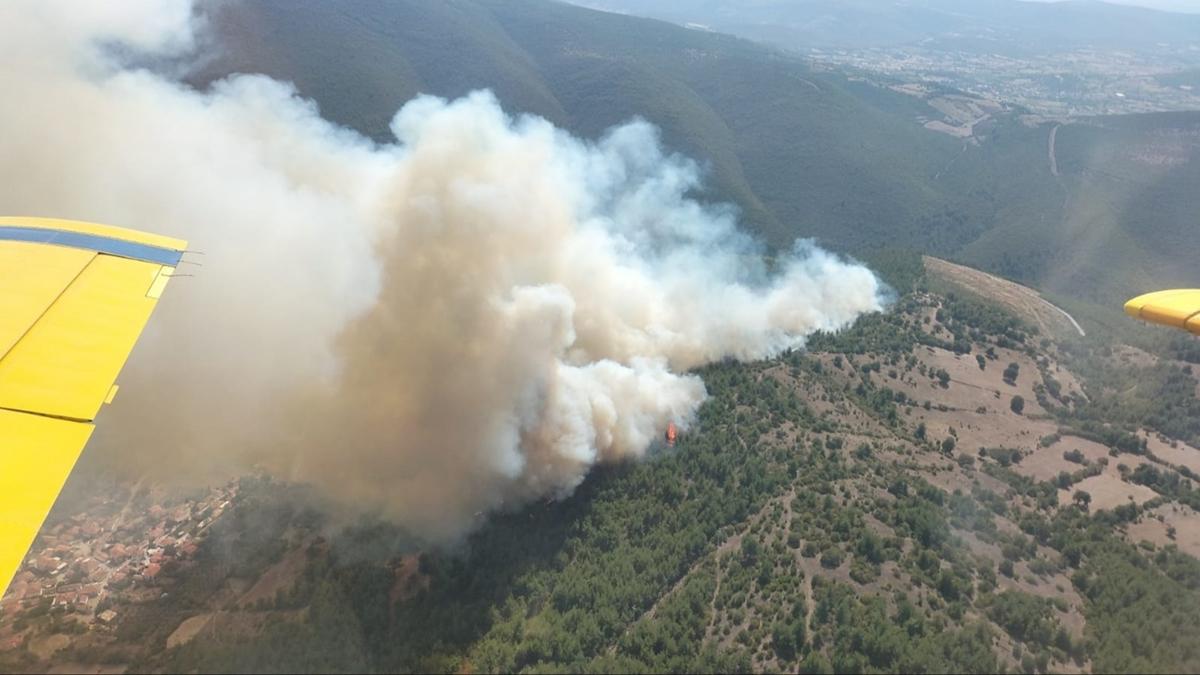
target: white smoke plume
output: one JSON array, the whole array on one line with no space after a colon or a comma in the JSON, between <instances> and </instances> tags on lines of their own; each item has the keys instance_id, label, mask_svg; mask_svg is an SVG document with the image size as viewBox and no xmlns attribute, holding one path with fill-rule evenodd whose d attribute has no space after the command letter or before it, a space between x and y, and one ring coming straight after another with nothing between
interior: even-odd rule
<instances>
[{"instance_id":1,"label":"white smoke plume","mask_svg":"<svg viewBox=\"0 0 1200 675\"><path fill-rule=\"evenodd\" d=\"M153 72L121 67L106 47L122 42L143 51L176 54L195 45L195 13L187 0L139 0L95 5L59 0L11 0L0 6L0 129L0 211L106 222L184 237L205 254L194 278L174 280L123 376L121 394L101 419L91 452L137 470L201 476L207 470L237 471L257 462L284 477L311 482L342 501L385 512L427 538L454 538L482 511L570 492L596 463L641 456L671 421L686 427L705 397L704 384L687 370L723 358L758 359L800 346L812 331L842 327L863 313L880 309L882 286L869 271L805 244L768 274L754 245L738 232L732 210L702 206L687 195L700 184L695 164L664 152L653 126L635 120L590 143L574 138L540 118L510 118L485 91L453 102L424 96L405 105L392 122L396 143L381 146L327 122L286 84L255 76L233 77L202 94Z\"/></svg>"}]
</instances>

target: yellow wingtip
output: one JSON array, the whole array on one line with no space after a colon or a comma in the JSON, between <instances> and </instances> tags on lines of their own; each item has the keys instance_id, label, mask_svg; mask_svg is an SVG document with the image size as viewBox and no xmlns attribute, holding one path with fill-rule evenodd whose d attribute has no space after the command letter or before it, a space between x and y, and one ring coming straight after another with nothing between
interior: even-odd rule
<instances>
[{"instance_id":1,"label":"yellow wingtip","mask_svg":"<svg viewBox=\"0 0 1200 675\"><path fill-rule=\"evenodd\" d=\"M1131 299L1124 304L1125 312L1135 318L1200 334L1200 289L1171 289L1144 294Z\"/></svg>"},{"instance_id":2,"label":"yellow wingtip","mask_svg":"<svg viewBox=\"0 0 1200 675\"><path fill-rule=\"evenodd\" d=\"M179 251L187 250L187 242L181 239L120 227L84 221L39 217L11 216L0 216L0 226L5 226L55 230L100 236Z\"/></svg>"}]
</instances>

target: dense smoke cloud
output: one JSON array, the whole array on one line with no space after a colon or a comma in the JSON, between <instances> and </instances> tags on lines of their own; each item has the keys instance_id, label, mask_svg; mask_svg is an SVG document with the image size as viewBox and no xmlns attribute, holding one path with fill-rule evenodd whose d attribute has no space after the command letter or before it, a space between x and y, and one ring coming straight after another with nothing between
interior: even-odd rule
<instances>
[{"instance_id":1,"label":"dense smoke cloud","mask_svg":"<svg viewBox=\"0 0 1200 675\"><path fill-rule=\"evenodd\" d=\"M202 94L148 71L119 68L101 47L122 40L142 50L179 52L193 44L194 21L188 2L153 0L125 3L138 21L77 16L78 3L9 2L0 9L0 84L12 104L0 107L0 194L7 212L97 220L184 237L205 254L195 277L174 280L123 376L121 397L102 418L92 452L135 469L201 475L206 467L235 472L255 462L286 478L312 482L337 499L386 513L430 538L454 537L481 511L570 492L595 463L641 456L671 421L686 426L705 397L704 384L687 370L725 357L754 360L800 345L816 329L836 329L881 305L881 285L869 271L805 244L768 274L754 245L737 231L731 210L703 206L687 197L699 184L696 165L664 151L652 126L634 121L589 144L535 117L508 117L488 92L450 102L425 96L408 103L392 121L396 142L382 147L328 123L287 85L261 77L237 76Z\"/></svg>"}]
</instances>

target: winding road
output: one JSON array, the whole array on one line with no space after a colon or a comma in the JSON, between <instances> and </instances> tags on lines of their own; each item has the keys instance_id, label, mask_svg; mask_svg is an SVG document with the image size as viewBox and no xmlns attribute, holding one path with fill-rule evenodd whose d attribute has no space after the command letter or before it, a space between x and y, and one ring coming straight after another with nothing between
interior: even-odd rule
<instances>
[{"instance_id":1,"label":"winding road","mask_svg":"<svg viewBox=\"0 0 1200 675\"><path fill-rule=\"evenodd\" d=\"M1061 125L1055 125L1050 131L1048 143L1048 158L1052 175L1056 177L1060 176L1057 163L1056 152L1056 139L1057 133Z\"/></svg>"}]
</instances>

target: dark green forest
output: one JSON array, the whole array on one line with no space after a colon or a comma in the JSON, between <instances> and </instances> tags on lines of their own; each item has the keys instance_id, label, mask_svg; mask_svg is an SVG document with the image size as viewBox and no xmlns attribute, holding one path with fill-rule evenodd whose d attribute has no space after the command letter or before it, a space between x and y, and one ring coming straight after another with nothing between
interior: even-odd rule
<instances>
[{"instance_id":1,"label":"dark green forest","mask_svg":"<svg viewBox=\"0 0 1200 675\"><path fill-rule=\"evenodd\" d=\"M935 283L924 275L919 256L892 250L876 255L872 262L898 293L890 311L864 317L846 332L815 335L806 349L757 363L720 363L699 370L711 396L675 447L658 446L647 460L598 467L568 499L531 503L491 515L459 543L432 547L386 521L364 516L347 525L306 487L254 476L241 479L233 510L214 524L193 562L166 570L170 591L118 606L121 617L110 637L69 646L55 660L81 664L119 664L134 672L1012 672L1094 671L1187 672L1200 668L1200 562L1171 543L1156 545L1126 535L1127 529L1168 509L1200 510L1200 489L1191 470L1153 456L1139 430L1147 427L1171 440L1196 442L1195 395L1181 385L1185 364L1128 370L1106 337L1052 340L1018 317L979 297ZM959 360L1006 388L1033 385L1019 415L1010 410L1014 396L999 393L977 420L1007 415L1023 424L1050 424L1055 433L1014 446L976 446L966 441L971 416L946 404L967 387L962 374L931 365ZM1151 490L1149 501L1107 504L1080 484L1105 474L1111 464L1125 483ZM233 602L240 592L289 559L300 561L295 580L251 604ZM1070 470L1040 481L1021 469L1035 451L1061 457ZM71 632L50 607L27 617L39 635ZM32 651L5 651L0 669L21 672L41 667ZM183 644L166 646L182 621L208 616L204 628ZM1070 439L1087 439L1108 448L1102 459L1072 449ZM1066 387L1060 366L1084 375L1082 391ZM1132 391L1112 385L1135 375L1146 387Z\"/></svg>"},{"instance_id":2,"label":"dark green forest","mask_svg":"<svg viewBox=\"0 0 1200 675\"><path fill-rule=\"evenodd\" d=\"M659 447L648 461L600 467L569 498L496 514L457 546L430 548L388 523L367 518L349 526L331 523L308 490L263 478L243 478L236 508L204 543L196 566L182 571L177 592L137 607L120 628L122 647L73 653L82 662L130 662L133 671L210 672L773 672L1046 672L1079 667L1096 671L1179 672L1200 668L1200 562L1173 547L1134 546L1120 529L1170 502L1200 507L1200 496L1186 470L1165 464L1143 465L1128 478L1160 495L1150 502L1100 509L1075 484L1103 470L1078 452L1063 453L1079 470L1042 482L1015 471L1029 450L963 447L911 420L931 405L892 387L905 378L925 379L936 389L964 386L913 358L932 349L958 352L996 372L1014 370L997 350L1105 367L1101 348L1081 341L1070 355L1015 316L971 295L932 295L910 256L881 256L882 271L902 293L892 312L866 317L846 332L814 338L809 350L754 364L721 363L700 370L710 393L696 425L674 448ZM1059 434L1104 442L1114 457L1147 455L1131 424L1099 424L1095 406L1107 405L1100 383L1085 406L1048 385L1050 372L1017 368L1004 379L1038 381L1038 402L1058 424ZM300 578L273 598L233 612L183 646L165 649L165 640L183 618L220 606L223 589L237 579L253 579L295 550L306 559ZM406 559L417 585L396 596ZM1075 499L1061 505L1054 497L1060 489L1075 490ZM947 471L955 488L937 486Z\"/></svg>"}]
</instances>

